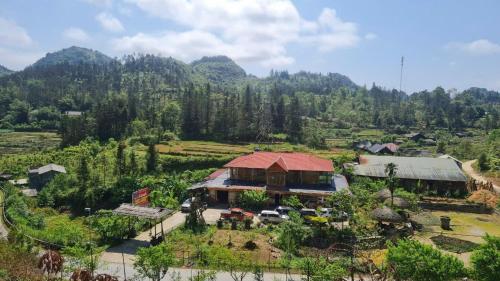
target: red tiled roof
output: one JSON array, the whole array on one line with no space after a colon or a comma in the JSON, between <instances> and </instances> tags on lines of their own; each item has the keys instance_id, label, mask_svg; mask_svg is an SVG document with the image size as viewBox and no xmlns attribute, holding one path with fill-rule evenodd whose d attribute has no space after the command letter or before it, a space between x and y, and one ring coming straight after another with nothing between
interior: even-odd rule
<instances>
[{"instance_id":1,"label":"red tiled roof","mask_svg":"<svg viewBox=\"0 0 500 281\"><path fill-rule=\"evenodd\" d=\"M307 171L330 172L334 171L332 161L316 157L312 155L301 153L287 153L265 152L254 152L253 154L241 156L223 166L227 168L244 168L267 169L275 163L287 171Z\"/></svg>"},{"instance_id":2,"label":"red tiled roof","mask_svg":"<svg viewBox=\"0 0 500 281\"><path fill-rule=\"evenodd\" d=\"M215 179L216 178L222 174L227 170L225 169L219 169L215 171L205 178L205 180Z\"/></svg>"},{"instance_id":3,"label":"red tiled roof","mask_svg":"<svg viewBox=\"0 0 500 281\"><path fill-rule=\"evenodd\" d=\"M399 146L393 143L387 143L385 144L384 144L386 148L388 148L391 152L395 153L399 148Z\"/></svg>"}]
</instances>

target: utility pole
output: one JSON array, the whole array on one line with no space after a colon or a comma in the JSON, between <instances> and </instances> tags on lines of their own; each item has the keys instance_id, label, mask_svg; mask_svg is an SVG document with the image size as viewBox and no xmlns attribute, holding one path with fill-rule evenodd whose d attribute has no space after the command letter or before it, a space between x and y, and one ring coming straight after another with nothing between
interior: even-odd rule
<instances>
[{"instance_id":1,"label":"utility pole","mask_svg":"<svg viewBox=\"0 0 500 281\"><path fill-rule=\"evenodd\" d=\"M404 56L402 56L401 59L401 63L400 76L400 80L399 91L401 94L402 90L402 82L403 72L404 60Z\"/></svg>"},{"instance_id":2,"label":"utility pole","mask_svg":"<svg viewBox=\"0 0 500 281\"><path fill-rule=\"evenodd\" d=\"M89 224L89 239L90 257L91 276L93 279L94 275L94 263L92 245L92 238L91 221L90 223L91 217L91 208L85 208L85 210L88 214Z\"/></svg>"}]
</instances>

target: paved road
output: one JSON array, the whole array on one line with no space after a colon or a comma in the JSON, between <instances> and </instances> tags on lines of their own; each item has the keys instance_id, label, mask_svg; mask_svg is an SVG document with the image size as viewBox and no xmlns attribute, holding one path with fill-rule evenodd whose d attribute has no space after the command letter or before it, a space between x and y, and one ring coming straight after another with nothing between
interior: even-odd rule
<instances>
[{"instance_id":1,"label":"paved road","mask_svg":"<svg viewBox=\"0 0 500 281\"><path fill-rule=\"evenodd\" d=\"M124 280L123 264L108 263L100 268L97 273L104 273L112 275L117 277L121 280ZM161 280L171 280L169 275L174 272L179 274L182 281L187 281L191 277L196 275L198 271L197 269L183 268L172 268L168 270L166 276ZM266 272L264 275L264 281L273 281L278 280L283 281L290 280L300 280L300 275L295 274L287 277L284 273L277 273ZM132 265L125 265L125 271L127 280L141 280L134 269ZM216 281L234 281L229 272L219 271L216 274ZM250 272L245 275L244 281L249 281L253 280L253 274Z\"/></svg>"},{"instance_id":2,"label":"paved road","mask_svg":"<svg viewBox=\"0 0 500 281\"><path fill-rule=\"evenodd\" d=\"M141 233L135 238L127 240L123 243L117 246L108 248L101 256L101 260L105 263L116 263L121 264L124 258L126 264L133 264L135 254L138 248L148 246L150 240L150 230L148 230ZM163 223L164 232L167 233L184 224L185 220L186 214L180 212L176 212L164 220ZM210 208L202 212L206 222L213 225L220 216L221 209ZM161 232L161 224L157 224L156 227L157 232ZM154 226L151 231L154 234ZM123 252L123 259L122 257Z\"/></svg>"},{"instance_id":3,"label":"paved road","mask_svg":"<svg viewBox=\"0 0 500 281\"><path fill-rule=\"evenodd\" d=\"M472 166L476 161L477 160L471 160L463 163L462 167L465 172L471 177L475 179L477 181L483 182L487 182L488 180L484 177L475 171ZM493 187L496 193L499 194L500 194L500 187L496 185L493 185Z\"/></svg>"},{"instance_id":4,"label":"paved road","mask_svg":"<svg viewBox=\"0 0 500 281\"><path fill-rule=\"evenodd\" d=\"M3 209L4 199L4 195L3 191L0 190L0 239L6 239L8 235L8 230L4 224L3 217Z\"/></svg>"}]
</instances>

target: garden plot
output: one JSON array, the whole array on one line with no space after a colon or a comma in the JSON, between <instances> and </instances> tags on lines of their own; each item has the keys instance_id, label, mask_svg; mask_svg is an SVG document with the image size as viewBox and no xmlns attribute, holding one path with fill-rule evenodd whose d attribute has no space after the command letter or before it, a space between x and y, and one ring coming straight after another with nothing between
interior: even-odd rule
<instances>
[{"instance_id":1,"label":"garden plot","mask_svg":"<svg viewBox=\"0 0 500 281\"><path fill-rule=\"evenodd\" d=\"M416 239L424 243L433 245L441 249L458 257L468 265L471 251L475 246L471 243L480 244L485 241L481 238L487 234L495 236L500 236L500 215L496 214L481 214L454 212L437 211L431 212L423 212L421 216L424 227L424 231L420 232L416 232ZM444 230L440 227L439 218L442 216L447 216L451 218L451 226L452 230ZM436 241L439 245L436 246Z\"/></svg>"}]
</instances>

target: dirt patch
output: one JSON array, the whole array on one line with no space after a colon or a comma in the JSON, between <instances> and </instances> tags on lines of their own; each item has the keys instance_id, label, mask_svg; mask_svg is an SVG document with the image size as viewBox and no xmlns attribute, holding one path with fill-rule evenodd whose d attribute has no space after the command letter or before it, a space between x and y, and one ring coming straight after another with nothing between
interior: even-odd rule
<instances>
[{"instance_id":1,"label":"dirt patch","mask_svg":"<svg viewBox=\"0 0 500 281\"><path fill-rule=\"evenodd\" d=\"M468 241L452 237L442 235L438 235L430 238L433 242L438 248L443 250L460 254L461 253L470 252L477 248L479 245L475 243Z\"/></svg>"}]
</instances>

